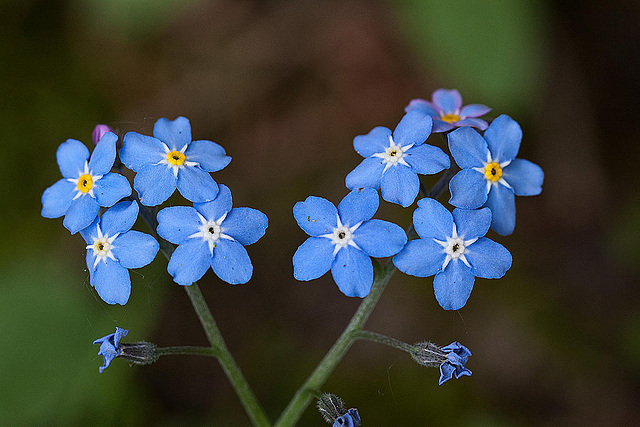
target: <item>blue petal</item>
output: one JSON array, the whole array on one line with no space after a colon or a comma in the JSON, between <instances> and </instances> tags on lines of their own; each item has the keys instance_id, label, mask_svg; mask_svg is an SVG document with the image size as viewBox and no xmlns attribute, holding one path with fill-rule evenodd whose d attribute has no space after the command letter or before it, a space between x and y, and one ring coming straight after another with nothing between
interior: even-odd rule
<instances>
[{"instance_id":1,"label":"blue petal","mask_svg":"<svg viewBox=\"0 0 640 427\"><path fill-rule=\"evenodd\" d=\"M416 173L406 166L399 165L390 167L385 173L382 178L381 185L381 192L383 199L389 202L399 204L403 207L407 207L413 203L419 191L419 179Z\"/></svg>"},{"instance_id":2,"label":"blue petal","mask_svg":"<svg viewBox=\"0 0 640 427\"><path fill-rule=\"evenodd\" d=\"M449 203L457 207L468 209L474 209L483 205L487 199L487 180L483 174L473 169L464 169L459 172L453 177L449 183L449 187L451 196Z\"/></svg>"},{"instance_id":3,"label":"blue petal","mask_svg":"<svg viewBox=\"0 0 640 427\"><path fill-rule=\"evenodd\" d=\"M423 239L437 239L446 242L446 238L452 236L453 226L453 218L450 212L440 203L434 199L430 198L424 198L418 201L418 208L414 211L413 218L414 227L419 236Z\"/></svg>"},{"instance_id":4,"label":"blue petal","mask_svg":"<svg viewBox=\"0 0 640 427\"><path fill-rule=\"evenodd\" d=\"M451 132L448 136L448 145L451 153L456 163L462 169L477 167L483 167L487 159L488 150L487 143L479 133L473 129L468 127L463 127Z\"/></svg>"},{"instance_id":5,"label":"blue petal","mask_svg":"<svg viewBox=\"0 0 640 427\"><path fill-rule=\"evenodd\" d=\"M102 232L111 236L117 233L123 233L131 229L137 218L139 210L138 204L134 201L124 201L118 203L106 211L102 216L100 224Z\"/></svg>"},{"instance_id":6,"label":"blue petal","mask_svg":"<svg viewBox=\"0 0 640 427\"><path fill-rule=\"evenodd\" d=\"M116 347L120 347L120 342L123 337L127 335L129 331L125 329L117 327L116 326L116 331L114 335L114 343Z\"/></svg>"},{"instance_id":7,"label":"blue petal","mask_svg":"<svg viewBox=\"0 0 640 427\"><path fill-rule=\"evenodd\" d=\"M178 173L177 186L179 193L188 200L197 203L209 202L215 198L218 192L218 186L209 173L197 167L186 166L181 168Z\"/></svg>"},{"instance_id":8,"label":"blue petal","mask_svg":"<svg viewBox=\"0 0 640 427\"><path fill-rule=\"evenodd\" d=\"M499 234L504 236L512 233L515 227L516 216L515 199L513 191L499 183L498 185L492 185L487 201L485 205L491 209L492 215L492 221L491 228Z\"/></svg>"},{"instance_id":9,"label":"blue petal","mask_svg":"<svg viewBox=\"0 0 640 427\"><path fill-rule=\"evenodd\" d=\"M195 208L184 206L174 206L165 208L159 211L157 215L158 225L157 232L161 237L170 242L178 245L184 242L191 235L198 232L199 228L202 224Z\"/></svg>"},{"instance_id":10,"label":"blue petal","mask_svg":"<svg viewBox=\"0 0 640 427\"><path fill-rule=\"evenodd\" d=\"M220 184L218 186L219 190L216 196L212 201L203 203L194 203L194 208L204 217L209 221L213 220L217 221L232 209L232 197L230 189L227 186Z\"/></svg>"},{"instance_id":11,"label":"blue petal","mask_svg":"<svg viewBox=\"0 0 640 427\"><path fill-rule=\"evenodd\" d=\"M268 219L266 215L258 210L246 207L232 209L222 223L222 232L232 237L243 245L249 245L254 243L260 239L265 233L268 223Z\"/></svg>"},{"instance_id":12,"label":"blue petal","mask_svg":"<svg viewBox=\"0 0 640 427\"><path fill-rule=\"evenodd\" d=\"M238 242L225 239L219 239L216 243L211 264L214 273L222 280L230 284L243 284L249 281L252 275L253 267L247 252L243 245Z\"/></svg>"},{"instance_id":13,"label":"blue petal","mask_svg":"<svg viewBox=\"0 0 640 427\"><path fill-rule=\"evenodd\" d=\"M191 129L189 121L187 118L181 116L172 121L165 118L162 118L155 122L153 133L154 137L167 144L170 150L181 150L185 145L190 143L192 139L191 134Z\"/></svg>"},{"instance_id":14,"label":"blue petal","mask_svg":"<svg viewBox=\"0 0 640 427\"><path fill-rule=\"evenodd\" d=\"M439 119L434 119L433 122L433 126L432 133L436 133L445 132L455 128L453 124L443 121Z\"/></svg>"},{"instance_id":15,"label":"blue petal","mask_svg":"<svg viewBox=\"0 0 640 427\"><path fill-rule=\"evenodd\" d=\"M156 255L159 249L159 244L152 236L135 230L131 230L119 236L114 240L113 247L113 254L122 266L126 268L140 268L152 262Z\"/></svg>"},{"instance_id":16,"label":"blue petal","mask_svg":"<svg viewBox=\"0 0 640 427\"><path fill-rule=\"evenodd\" d=\"M65 179L61 179L45 190L41 198L42 206L41 215L46 218L57 218L66 214L72 202L75 193L74 190L76 187L75 183L70 182Z\"/></svg>"},{"instance_id":17,"label":"blue petal","mask_svg":"<svg viewBox=\"0 0 640 427\"><path fill-rule=\"evenodd\" d=\"M402 118L393 133L393 139L396 144L402 146L410 144L420 145L426 141L430 134L432 129L433 121L430 116L419 111L410 111Z\"/></svg>"},{"instance_id":18,"label":"blue petal","mask_svg":"<svg viewBox=\"0 0 640 427\"><path fill-rule=\"evenodd\" d=\"M87 227L81 230L80 234L83 238L87 244L93 244L94 240L98 236L97 231L97 226L100 222L100 218L96 216L96 219ZM90 265L87 257L88 266L92 266L94 258L91 259ZM92 250L87 252L93 254Z\"/></svg>"},{"instance_id":19,"label":"blue petal","mask_svg":"<svg viewBox=\"0 0 640 427\"><path fill-rule=\"evenodd\" d=\"M443 247L435 242L431 239L416 239L408 242L401 252L396 255L393 259L394 265L403 273L418 277L428 277L437 273L441 268L446 257Z\"/></svg>"},{"instance_id":20,"label":"blue petal","mask_svg":"<svg viewBox=\"0 0 640 427\"><path fill-rule=\"evenodd\" d=\"M439 111L434 107L432 103L423 99L412 99L405 109L406 114L407 113L414 110L433 117L439 117L440 115Z\"/></svg>"},{"instance_id":21,"label":"blue petal","mask_svg":"<svg viewBox=\"0 0 640 427\"><path fill-rule=\"evenodd\" d=\"M82 196L72 202L63 220L63 225L73 234L85 228L91 224L98 214L99 208L99 204L94 198L87 194L87 195Z\"/></svg>"},{"instance_id":22,"label":"blue petal","mask_svg":"<svg viewBox=\"0 0 640 427\"><path fill-rule=\"evenodd\" d=\"M113 166L116 154L116 142L118 138L114 133L108 131L100 140L96 146L89 161L89 170L95 175L103 175L108 173Z\"/></svg>"},{"instance_id":23,"label":"blue petal","mask_svg":"<svg viewBox=\"0 0 640 427\"><path fill-rule=\"evenodd\" d=\"M138 192L140 202L146 206L155 206L160 204L167 200L173 193L176 187L176 178L172 170L165 165L161 164L160 165L150 164L139 170L134 179L134 189Z\"/></svg>"},{"instance_id":24,"label":"blue petal","mask_svg":"<svg viewBox=\"0 0 640 427\"><path fill-rule=\"evenodd\" d=\"M438 384L441 385L452 378L455 369L453 366L446 362L445 362L440 365L440 376Z\"/></svg>"},{"instance_id":25,"label":"blue petal","mask_svg":"<svg viewBox=\"0 0 640 427\"><path fill-rule=\"evenodd\" d=\"M503 177L513 189L515 194L519 196L531 196L539 194L542 190L542 185L544 177L544 172L539 166L527 160L516 158L507 166L503 170Z\"/></svg>"},{"instance_id":26,"label":"blue petal","mask_svg":"<svg viewBox=\"0 0 640 427\"><path fill-rule=\"evenodd\" d=\"M348 189L368 188L379 189L385 164L383 159L376 157L368 157L361 162L358 166L347 175L345 182Z\"/></svg>"},{"instance_id":27,"label":"blue petal","mask_svg":"<svg viewBox=\"0 0 640 427\"><path fill-rule=\"evenodd\" d=\"M100 206L109 207L113 205L121 199L130 195L132 193L130 184L126 177L115 173L107 173L100 179L95 182L94 193Z\"/></svg>"},{"instance_id":28,"label":"blue petal","mask_svg":"<svg viewBox=\"0 0 640 427\"><path fill-rule=\"evenodd\" d=\"M293 257L294 276L297 280L306 281L316 279L320 277L330 270L334 258L333 255L334 245L330 239L317 237L310 237L297 249Z\"/></svg>"},{"instance_id":29,"label":"blue petal","mask_svg":"<svg viewBox=\"0 0 640 427\"><path fill-rule=\"evenodd\" d=\"M489 124L484 120L476 118L467 118L458 121L454 124L458 127L474 127L480 130L486 130Z\"/></svg>"},{"instance_id":30,"label":"blue petal","mask_svg":"<svg viewBox=\"0 0 640 427\"><path fill-rule=\"evenodd\" d=\"M138 172L147 165L153 165L166 158L166 153L162 144L158 139L140 134L135 132L128 132L123 139L123 145L119 152L121 162L128 168L136 172Z\"/></svg>"},{"instance_id":31,"label":"blue petal","mask_svg":"<svg viewBox=\"0 0 640 427\"><path fill-rule=\"evenodd\" d=\"M293 209L294 217L301 229L311 236L316 236L331 233L337 225L338 212L334 205L326 199L314 196L310 196L303 202L297 202Z\"/></svg>"},{"instance_id":32,"label":"blue petal","mask_svg":"<svg viewBox=\"0 0 640 427\"><path fill-rule=\"evenodd\" d=\"M69 139L58 147L56 154L58 164L63 177L66 178L78 178L83 173L85 163L89 157L89 151L83 143L77 140Z\"/></svg>"},{"instance_id":33,"label":"blue petal","mask_svg":"<svg viewBox=\"0 0 640 427\"><path fill-rule=\"evenodd\" d=\"M407 242L407 237L405 231L395 223L374 219L363 223L353 234L353 240L367 255L378 258L392 256L400 252Z\"/></svg>"},{"instance_id":34,"label":"blue petal","mask_svg":"<svg viewBox=\"0 0 640 427\"><path fill-rule=\"evenodd\" d=\"M437 274L434 279L434 289L436 298L442 308L446 310L457 310L463 307L469 297L473 287L475 279L471 269L459 259L450 262L444 270Z\"/></svg>"},{"instance_id":35,"label":"blue petal","mask_svg":"<svg viewBox=\"0 0 640 427\"><path fill-rule=\"evenodd\" d=\"M458 236L465 240L470 240L484 236L488 232L491 222L491 211L487 208L484 208L475 210L459 209L454 209L453 213L453 217L456 224L457 232Z\"/></svg>"},{"instance_id":36,"label":"blue petal","mask_svg":"<svg viewBox=\"0 0 640 427\"><path fill-rule=\"evenodd\" d=\"M432 99L433 103L439 107L444 114L452 114L458 112L462 105L462 99L460 93L456 90L439 89L434 91L432 95Z\"/></svg>"},{"instance_id":37,"label":"blue petal","mask_svg":"<svg viewBox=\"0 0 640 427\"><path fill-rule=\"evenodd\" d=\"M192 238L185 241L176 248L171 257L167 267L167 270L177 284L188 286L200 279L206 272L210 266L211 256L208 245L202 238Z\"/></svg>"},{"instance_id":38,"label":"blue petal","mask_svg":"<svg viewBox=\"0 0 640 427\"><path fill-rule=\"evenodd\" d=\"M379 127L372 129L368 134L356 136L353 141L353 146L357 153L366 158L371 156L376 153L385 152L385 149L390 146L389 136L391 135L391 130L385 127Z\"/></svg>"},{"instance_id":39,"label":"blue petal","mask_svg":"<svg viewBox=\"0 0 640 427\"><path fill-rule=\"evenodd\" d=\"M371 219L379 207L379 198L376 190L370 189L358 189L352 191L344 197L338 206L338 211L342 224L350 227L367 220Z\"/></svg>"},{"instance_id":40,"label":"blue petal","mask_svg":"<svg viewBox=\"0 0 640 427\"><path fill-rule=\"evenodd\" d=\"M518 152L522 137L522 131L518 123L508 116L503 114L494 120L484 133L484 138L487 142L490 151L494 159L500 163L507 161L513 160L516 156Z\"/></svg>"},{"instance_id":41,"label":"blue petal","mask_svg":"<svg viewBox=\"0 0 640 427\"><path fill-rule=\"evenodd\" d=\"M470 104L463 107L460 111L460 117L469 118L469 117L473 118L481 116L487 114L492 110L489 107L481 104Z\"/></svg>"},{"instance_id":42,"label":"blue petal","mask_svg":"<svg viewBox=\"0 0 640 427\"><path fill-rule=\"evenodd\" d=\"M458 379L462 376L470 376L473 374L472 373L468 368L464 367L456 367L455 371L455 375L456 379Z\"/></svg>"},{"instance_id":43,"label":"blue petal","mask_svg":"<svg viewBox=\"0 0 640 427\"><path fill-rule=\"evenodd\" d=\"M231 162L231 157L227 156L223 147L216 143L206 140L198 140L190 143L185 153L187 160L197 162L202 169L209 172L216 172L226 167Z\"/></svg>"},{"instance_id":44,"label":"blue petal","mask_svg":"<svg viewBox=\"0 0 640 427\"><path fill-rule=\"evenodd\" d=\"M413 171L419 174L434 174L450 167L450 161L449 156L444 153L440 148L427 144L423 144L418 146L415 146L406 151L404 159L411 167Z\"/></svg>"},{"instance_id":45,"label":"blue petal","mask_svg":"<svg viewBox=\"0 0 640 427\"><path fill-rule=\"evenodd\" d=\"M85 255L85 259L88 272L89 270L90 282L91 286L94 286L94 270L93 266L96 258L92 249L88 249ZM93 239L92 238L90 242L89 239L83 235L84 238L87 243L91 244L93 243ZM83 233L86 229L81 232ZM97 224L97 220L95 223Z\"/></svg>"},{"instance_id":46,"label":"blue petal","mask_svg":"<svg viewBox=\"0 0 640 427\"><path fill-rule=\"evenodd\" d=\"M482 237L466 248L465 255L472 268L472 272L475 276L490 279L495 279L503 277L506 272L512 265L512 257L509 251L503 246L489 239Z\"/></svg>"},{"instance_id":47,"label":"blue petal","mask_svg":"<svg viewBox=\"0 0 640 427\"><path fill-rule=\"evenodd\" d=\"M93 274L93 285L101 298L108 304L118 304L122 305L126 304L129 298L131 290L131 283L129 274L127 269L122 266L116 261L106 258L106 263L103 261L98 262Z\"/></svg>"},{"instance_id":48,"label":"blue petal","mask_svg":"<svg viewBox=\"0 0 640 427\"><path fill-rule=\"evenodd\" d=\"M347 296L364 298L369 294L373 281L373 268L370 257L365 254L361 251L350 246L347 246L339 250L331 267L332 275L340 291Z\"/></svg>"}]
</instances>

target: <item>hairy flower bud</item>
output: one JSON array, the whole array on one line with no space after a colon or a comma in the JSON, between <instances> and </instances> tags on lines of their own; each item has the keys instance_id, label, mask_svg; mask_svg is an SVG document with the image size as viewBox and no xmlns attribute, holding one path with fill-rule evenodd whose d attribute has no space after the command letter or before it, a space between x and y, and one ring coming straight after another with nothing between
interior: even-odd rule
<instances>
[{"instance_id":1,"label":"hairy flower bud","mask_svg":"<svg viewBox=\"0 0 640 427\"><path fill-rule=\"evenodd\" d=\"M462 375L471 376L471 371L464 366L471 355L469 349L457 342L455 342L443 347L438 346L430 342L422 342L413 345L409 351L413 359L422 366L433 367L439 366L441 374L439 380L439 386L454 376L457 380Z\"/></svg>"},{"instance_id":2,"label":"hairy flower bud","mask_svg":"<svg viewBox=\"0 0 640 427\"><path fill-rule=\"evenodd\" d=\"M150 364L158 360L159 356L157 353L157 347L155 344L147 342L138 342L134 343L121 343L121 353L116 357L121 357L135 364L144 365Z\"/></svg>"},{"instance_id":3,"label":"hairy flower bud","mask_svg":"<svg viewBox=\"0 0 640 427\"><path fill-rule=\"evenodd\" d=\"M440 347L430 342L421 342L413 345L410 351L411 357L419 364L428 367L437 367L447 360L447 355Z\"/></svg>"}]
</instances>

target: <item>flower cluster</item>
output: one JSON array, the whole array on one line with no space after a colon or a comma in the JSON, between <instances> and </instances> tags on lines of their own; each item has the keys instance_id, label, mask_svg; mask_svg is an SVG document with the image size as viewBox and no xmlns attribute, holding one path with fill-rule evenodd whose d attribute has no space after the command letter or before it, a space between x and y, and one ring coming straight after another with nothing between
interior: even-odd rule
<instances>
[{"instance_id":1,"label":"flower cluster","mask_svg":"<svg viewBox=\"0 0 640 427\"><path fill-rule=\"evenodd\" d=\"M208 140L192 141L190 124L187 118L179 117L173 121L161 117L155 124L152 137L129 131L124 137L120 147L117 151L118 136L105 125L97 125L92 135L95 146L93 154L79 141L71 139L60 145L57 152L58 164L63 178L43 192L42 199L42 216L49 218L64 217L63 224L73 234L80 232L86 243L86 261L91 284L103 300L110 304L126 304L131 294L131 282L128 269L145 267L156 257L160 244L153 236L131 229L137 220L140 207L156 206L166 201L176 190L194 206L169 206L158 213L159 224L154 234L178 246L171 257L167 270L178 284L189 285L201 278L210 266L221 279L231 284L246 283L252 275L252 265L244 246L255 242L263 235L267 226L267 217L257 210L248 208L232 208L230 189L214 181L210 174L227 166L231 159L220 145ZM137 173L133 181L136 194L132 196L131 185L122 173L126 167Z\"/></svg>"}]
</instances>

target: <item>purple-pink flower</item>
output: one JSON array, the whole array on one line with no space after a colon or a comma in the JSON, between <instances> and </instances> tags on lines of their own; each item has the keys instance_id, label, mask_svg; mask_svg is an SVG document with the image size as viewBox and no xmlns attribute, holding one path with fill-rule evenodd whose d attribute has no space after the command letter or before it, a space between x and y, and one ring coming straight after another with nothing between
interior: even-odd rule
<instances>
[{"instance_id":1,"label":"purple-pink flower","mask_svg":"<svg viewBox=\"0 0 640 427\"><path fill-rule=\"evenodd\" d=\"M419 111L432 117L433 121L432 133L441 132L445 132L453 129L459 127L469 126L484 130L488 127L488 123L481 119L477 118L491 111L491 108L480 104L470 104L462 107L462 98L460 94L457 90L439 89L433 92L431 102L419 98L411 100L409 104L405 109L407 113L414 110Z\"/></svg>"}]
</instances>

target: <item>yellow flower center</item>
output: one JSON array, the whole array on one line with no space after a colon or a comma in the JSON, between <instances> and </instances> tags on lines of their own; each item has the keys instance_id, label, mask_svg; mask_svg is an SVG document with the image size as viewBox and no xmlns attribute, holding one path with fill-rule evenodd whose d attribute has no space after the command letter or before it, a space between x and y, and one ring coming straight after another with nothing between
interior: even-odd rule
<instances>
[{"instance_id":1,"label":"yellow flower center","mask_svg":"<svg viewBox=\"0 0 640 427\"><path fill-rule=\"evenodd\" d=\"M485 177L490 181L496 182L501 178L502 174L503 174L502 169L498 163L494 162L490 163L489 162L486 166L485 173Z\"/></svg>"},{"instance_id":2,"label":"yellow flower center","mask_svg":"<svg viewBox=\"0 0 640 427\"><path fill-rule=\"evenodd\" d=\"M451 124L456 122L460 120L460 118L458 115L454 114L446 114L441 117L441 120Z\"/></svg>"},{"instance_id":3,"label":"yellow flower center","mask_svg":"<svg viewBox=\"0 0 640 427\"><path fill-rule=\"evenodd\" d=\"M185 159L186 159L184 154L178 151L172 151L168 153L167 154L167 159L169 163L170 164L178 166L182 165L185 161Z\"/></svg>"},{"instance_id":4,"label":"yellow flower center","mask_svg":"<svg viewBox=\"0 0 640 427\"><path fill-rule=\"evenodd\" d=\"M85 193L89 192L92 188L93 186L93 180L91 175L89 174L85 174L80 176L77 183L77 187L80 192Z\"/></svg>"}]
</instances>

